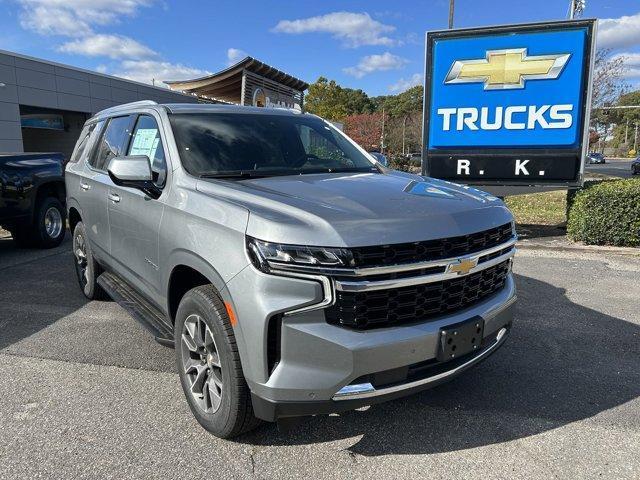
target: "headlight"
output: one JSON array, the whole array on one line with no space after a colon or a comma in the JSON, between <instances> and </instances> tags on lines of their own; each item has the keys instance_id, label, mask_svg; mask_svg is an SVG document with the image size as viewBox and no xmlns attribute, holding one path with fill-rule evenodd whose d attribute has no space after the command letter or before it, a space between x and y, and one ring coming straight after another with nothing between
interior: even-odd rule
<instances>
[{"instance_id":1,"label":"headlight","mask_svg":"<svg viewBox=\"0 0 640 480\"><path fill-rule=\"evenodd\" d=\"M262 241L247 236L247 246L248 252L253 264L262 271L268 272L271 268L269 264L274 263L281 264L286 267L286 265L294 265L312 267L351 267L355 264L351 251L344 248L320 247L300 245L291 245Z\"/></svg>"}]
</instances>

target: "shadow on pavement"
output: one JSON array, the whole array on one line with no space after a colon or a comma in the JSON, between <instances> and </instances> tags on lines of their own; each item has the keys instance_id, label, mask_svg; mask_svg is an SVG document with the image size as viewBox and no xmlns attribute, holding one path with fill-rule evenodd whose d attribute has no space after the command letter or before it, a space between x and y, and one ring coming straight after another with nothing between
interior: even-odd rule
<instances>
[{"instance_id":1,"label":"shadow on pavement","mask_svg":"<svg viewBox=\"0 0 640 480\"><path fill-rule=\"evenodd\" d=\"M640 395L640 375L637 367L640 363L640 326L576 304L566 297L564 290L528 277L516 275L519 292L518 308L511 336L503 348L481 365L447 384L411 397L340 415L314 417L289 435L280 434L271 424L240 438L243 443L270 445L310 444L357 436L363 437L348 450L364 456L449 452L508 441L538 434L580 420L585 419L634 399Z\"/></svg>"},{"instance_id":2,"label":"shadow on pavement","mask_svg":"<svg viewBox=\"0 0 640 480\"><path fill-rule=\"evenodd\" d=\"M7 237L0 240L0 350L8 346L34 334L84 306L88 302L78 288L71 256L71 243L68 235L60 247L48 250L25 249L17 248L11 239ZM60 260L64 254L64 261Z\"/></svg>"}]
</instances>

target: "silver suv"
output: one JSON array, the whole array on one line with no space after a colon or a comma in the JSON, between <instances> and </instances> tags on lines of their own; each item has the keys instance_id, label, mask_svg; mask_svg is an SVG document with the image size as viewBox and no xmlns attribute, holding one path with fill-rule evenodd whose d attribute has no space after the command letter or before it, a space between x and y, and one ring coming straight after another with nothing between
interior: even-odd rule
<instances>
[{"instance_id":1,"label":"silver suv","mask_svg":"<svg viewBox=\"0 0 640 480\"><path fill-rule=\"evenodd\" d=\"M413 393L449 379L481 361L503 344L510 329L516 295L511 271L516 239L512 215L499 199L474 189L384 168L344 134L319 117L287 110L226 106L139 102L105 110L87 121L66 171L67 208L79 285L89 300L111 296L148 328L160 343L175 347L178 374L192 412L203 427L221 437L233 437L267 419L288 428L304 416L348 410Z\"/></svg>"}]
</instances>

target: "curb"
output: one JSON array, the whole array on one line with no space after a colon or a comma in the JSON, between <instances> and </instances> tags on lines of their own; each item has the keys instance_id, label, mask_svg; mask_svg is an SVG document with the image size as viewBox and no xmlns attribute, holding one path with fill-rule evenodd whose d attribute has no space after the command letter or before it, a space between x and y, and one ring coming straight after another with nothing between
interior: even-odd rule
<instances>
[{"instance_id":1,"label":"curb","mask_svg":"<svg viewBox=\"0 0 640 480\"><path fill-rule=\"evenodd\" d=\"M515 244L518 249L529 250L545 250L550 251L573 252L589 253L610 254L636 256L640 256L640 248L628 247L599 246L595 245L582 245L578 244L572 245L552 245L543 243L527 241L520 241Z\"/></svg>"}]
</instances>

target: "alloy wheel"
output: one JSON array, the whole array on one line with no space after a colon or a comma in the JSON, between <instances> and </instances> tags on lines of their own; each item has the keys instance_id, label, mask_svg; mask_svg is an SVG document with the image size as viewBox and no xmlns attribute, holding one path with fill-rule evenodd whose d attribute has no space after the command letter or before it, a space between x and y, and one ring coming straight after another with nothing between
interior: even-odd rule
<instances>
[{"instance_id":1,"label":"alloy wheel","mask_svg":"<svg viewBox=\"0 0 640 480\"><path fill-rule=\"evenodd\" d=\"M190 393L197 406L206 413L214 413L219 409L222 399L223 383L222 368L218 351L211 329L199 315L193 313L185 320L181 337L181 348L182 364Z\"/></svg>"},{"instance_id":2,"label":"alloy wheel","mask_svg":"<svg viewBox=\"0 0 640 480\"><path fill-rule=\"evenodd\" d=\"M75 263L77 276L82 288L84 289L88 282L88 263L85 239L81 232L74 236L73 245L73 250L76 262Z\"/></svg>"}]
</instances>

